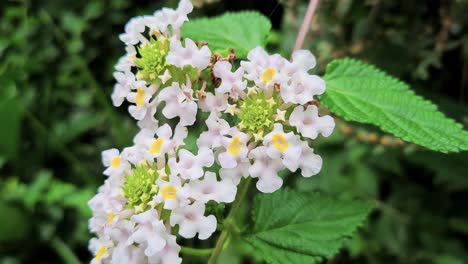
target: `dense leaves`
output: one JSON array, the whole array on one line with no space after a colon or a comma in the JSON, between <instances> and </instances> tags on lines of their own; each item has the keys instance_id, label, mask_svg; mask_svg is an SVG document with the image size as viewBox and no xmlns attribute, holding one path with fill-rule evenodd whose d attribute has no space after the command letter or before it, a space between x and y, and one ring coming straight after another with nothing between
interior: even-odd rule
<instances>
[{"instance_id":1,"label":"dense leaves","mask_svg":"<svg viewBox=\"0 0 468 264\"><path fill-rule=\"evenodd\" d=\"M325 94L321 96L321 102L333 112L346 120L377 125L383 130L407 141L415 143L434 150L452 152L468 149L468 132L464 131L462 126L438 111L435 105L419 96L414 94L405 83L399 81L374 67L352 59L342 59L331 62L328 66L324 78L327 84L327 89Z\"/></svg>"},{"instance_id":2,"label":"dense leaves","mask_svg":"<svg viewBox=\"0 0 468 264\"><path fill-rule=\"evenodd\" d=\"M237 58L245 58L249 50L258 46L266 46L267 37L271 28L271 24L267 18L256 12L241 12L237 13L228 13L218 17L212 18L203 18L191 20L182 27L182 36L190 38L199 41L208 42L210 49L214 52L219 52L224 55L228 54L231 49L235 49Z\"/></svg>"},{"instance_id":3,"label":"dense leaves","mask_svg":"<svg viewBox=\"0 0 468 264\"><path fill-rule=\"evenodd\" d=\"M271 194L260 194L255 198L253 216L253 228L243 235L245 242L251 245L259 255L269 263L316 263L324 257L330 257L337 253L344 243L364 221L371 208L370 204L361 201L343 200L338 200L320 193L305 193L284 189Z\"/></svg>"}]
</instances>

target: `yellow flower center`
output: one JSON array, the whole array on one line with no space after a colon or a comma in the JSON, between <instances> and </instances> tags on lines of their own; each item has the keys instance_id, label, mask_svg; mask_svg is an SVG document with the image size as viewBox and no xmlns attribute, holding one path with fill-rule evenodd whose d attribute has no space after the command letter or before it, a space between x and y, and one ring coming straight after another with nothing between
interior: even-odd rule
<instances>
[{"instance_id":1,"label":"yellow flower center","mask_svg":"<svg viewBox=\"0 0 468 264\"><path fill-rule=\"evenodd\" d=\"M140 87L138 87L137 90L135 101L136 101L136 105L138 106L142 106L144 105L144 101L146 93L144 89Z\"/></svg>"},{"instance_id":2,"label":"yellow flower center","mask_svg":"<svg viewBox=\"0 0 468 264\"><path fill-rule=\"evenodd\" d=\"M153 154L160 154L162 150L163 142L164 144L164 139L162 138L156 138L151 145L150 149L150 153Z\"/></svg>"},{"instance_id":3,"label":"yellow flower center","mask_svg":"<svg viewBox=\"0 0 468 264\"><path fill-rule=\"evenodd\" d=\"M115 215L111 210L108 214L108 216L107 221L108 225L112 224L112 223L114 219Z\"/></svg>"},{"instance_id":4,"label":"yellow flower center","mask_svg":"<svg viewBox=\"0 0 468 264\"><path fill-rule=\"evenodd\" d=\"M106 252L107 251L107 247L105 246L101 246L97 252L96 256L95 257L96 260L99 261L100 261L103 256Z\"/></svg>"},{"instance_id":5,"label":"yellow flower center","mask_svg":"<svg viewBox=\"0 0 468 264\"><path fill-rule=\"evenodd\" d=\"M276 70L274 68L270 67L268 67L263 73L261 78L262 82L267 83L273 82L272 81L276 73Z\"/></svg>"},{"instance_id":6,"label":"yellow flower center","mask_svg":"<svg viewBox=\"0 0 468 264\"><path fill-rule=\"evenodd\" d=\"M239 136L235 136L231 141L229 144L227 149L229 154L233 155L237 155L240 151L242 148L242 143Z\"/></svg>"},{"instance_id":7,"label":"yellow flower center","mask_svg":"<svg viewBox=\"0 0 468 264\"><path fill-rule=\"evenodd\" d=\"M272 135L272 140L273 146L281 152L284 152L289 146L289 144L287 140L283 134L279 133L276 133Z\"/></svg>"},{"instance_id":8,"label":"yellow flower center","mask_svg":"<svg viewBox=\"0 0 468 264\"><path fill-rule=\"evenodd\" d=\"M162 197L165 199L175 199L177 196L177 188L174 186L170 185L166 185L161 189Z\"/></svg>"},{"instance_id":9,"label":"yellow flower center","mask_svg":"<svg viewBox=\"0 0 468 264\"><path fill-rule=\"evenodd\" d=\"M121 157L119 156L115 156L111 161L111 167L115 169L119 167L121 162Z\"/></svg>"}]
</instances>

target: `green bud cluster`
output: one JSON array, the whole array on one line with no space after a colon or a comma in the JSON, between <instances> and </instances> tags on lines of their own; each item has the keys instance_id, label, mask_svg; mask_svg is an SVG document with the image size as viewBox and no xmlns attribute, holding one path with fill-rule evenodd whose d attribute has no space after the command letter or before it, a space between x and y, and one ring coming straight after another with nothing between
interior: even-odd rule
<instances>
[{"instance_id":1,"label":"green bud cluster","mask_svg":"<svg viewBox=\"0 0 468 264\"><path fill-rule=\"evenodd\" d=\"M278 100L274 96L268 99L263 92L258 91L248 96L242 101L240 101L239 106L240 112L236 114L240 120L239 127L241 130L245 131L249 134L259 134L267 133L273 129L274 121L274 116L279 106Z\"/></svg>"},{"instance_id":2,"label":"green bud cluster","mask_svg":"<svg viewBox=\"0 0 468 264\"><path fill-rule=\"evenodd\" d=\"M152 199L153 196L157 194L158 190L158 185L156 185L156 181L159 176L157 170L146 163L144 163L137 166L132 170L132 174L125 175L125 182L122 188L123 195L127 200L127 206L130 208L134 208L138 207L142 210L147 209L149 203Z\"/></svg>"},{"instance_id":3,"label":"green bud cluster","mask_svg":"<svg viewBox=\"0 0 468 264\"><path fill-rule=\"evenodd\" d=\"M162 74L166 68L166 57L169 51L169 40L165 38L161 38L157 40L155 38L151 38L150 43L143 44L138 48L138 52L141 58L137 58L135 62L139 69L137 77L151 83L156 83L160 81L158 76Z\"/></svg>"}]
</instances>

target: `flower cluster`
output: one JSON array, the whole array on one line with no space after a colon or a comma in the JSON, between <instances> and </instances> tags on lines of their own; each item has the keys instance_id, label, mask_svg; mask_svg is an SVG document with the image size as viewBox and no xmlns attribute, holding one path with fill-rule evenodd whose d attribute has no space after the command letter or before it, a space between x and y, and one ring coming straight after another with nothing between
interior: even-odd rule
<instances>
[{"instance_id":1,"label":"flower cluster","mask_svg":"<svg viewBox=\"0 0 468 264\"><path fill-rule=\"evenodd\" d=\"M241 178L259 178L255 185L259 191L269 193L281 188L283 181L278 175L281 170L300 171L305 178L320 172L322 160L309 145L308 139L315 139L318 135L329 136L334 128L334 122L331 116L319 116L313 97L324 92L326 84L319 77L308 73L315 65L315 59L309 51L301 50L294 53L291 62L277 54L269 56L260 46L250 51L246 61L240 61L240 67L233 68L234 53L227 58L212 53L207 45L181 38L180 28L193 8L189 0L181 0L176 10L165 8L149 16L136 17L130 20L120 38L126 45L127 54L118 61L114 75L116 82L111 100L116 107L127 103L130 115L137 120L140 131L134 138L134 145L121 150L111 149L101 153L107 178L89 204L94 214L89 223L90 230L98 236L90 241L90 250L95 254L92 263L181 263L179 252L181 248L176 242L176 237L207 239L216 231L217 221L214 215L205 215L206 203L213 201L219 203L230 203L234 201ZM198 129L188 131L191 126L206 127L201 134ZM164 118L165 124L159 124Z\"/></svg>"}]
</instances>

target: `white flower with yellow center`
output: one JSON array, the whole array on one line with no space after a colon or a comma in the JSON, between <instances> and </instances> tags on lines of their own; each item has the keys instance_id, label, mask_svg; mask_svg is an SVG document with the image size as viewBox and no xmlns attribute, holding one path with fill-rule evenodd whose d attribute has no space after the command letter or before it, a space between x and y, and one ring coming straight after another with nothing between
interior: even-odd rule
<instances>
[{"instance_id":1,"label":"white flower with yellow center","mask_svg":"<svg viewBox=\"0 0 468 264\"><path fill-rule=\"evenodd\" d=\"M155 203L164 203L163 208L166 209L172 209L176 208L180 206L184 206L188 204L188 195L185 189L182 188L182 183L180 178L174 175L170 175L168 181L164 180L161 176L156 182L158 187L158 191L157 195L152 198Z\"/></svg>"},{"instance_id":2,"label":"white flower with yellow center","mask_svg":"<svg viewBox=\"0 0 468 264\"><path fill-rule=\"evenodd\" d=\"M148 108L152 107L156 107L156 102L150 102L152 96L155 92L155 87L148 87L142 84L142 81L138 81L135 87L135 91L128 94L127 99L128 101L136 105L129 105L129 112L133 118L137 120L141 120L145 117Z\"/></svg>"},{"instance_id":3,"label":"white flower with yellow center","mask_svg":"<svg viewBox=\"0 0 468 264\"><path fill-rule=\"evenodd\" d=\"M171 139L172 135L172 129L168 124L164 124L164 125L160 127L154 132L148 129L142 129L137 135L134 140L137 145L143 149L143 155L147 161L152 162L156 158L162 156L172 150L172 148L174 145Z\"/></svg>"},{"instance_id":4,"label":"white flower with yellow center","mask_svg":"<svg viewBox=\"0 0 468 264\"><path fill-rule=\"evenodd\" d=\"M107 263L109 258L111 255L114 245L114 243L110 240L106 238L102 237L103 238L92 238L89 243L89 250L93 253L94 257L91 261L91 264L94 264Z\"/></svg>"},{"instance_id":5,"label":"white flower with yellow center","mask_svg":"<svg viewBox=\"0 0 468 264\"><path fill-rule=\"evenodd\" d=\"M207 148L200 148L197 155L195 155L189 151L184 149L179 150L178 155L178 159L174 157L170 158L168 163L172 174L176 175L180 175L183 179L188 179L192 180L197 179L203 176L204 172L204 167L211 167L214 162L214 156L212 150Z\"/></svg>"},{"instance_id":6,"label":"white flower with yellow center","mask_svg":"<svg viewBox=\"0 0 468 264\"><path fill-rule=\"evenodd\" d=\"M267 90L271 90L275 84L281 83L284 78L281 72L283 68L288 62L287 60L278 54L270 55L261 47L256 47L248 53L247 57L248 61L241 61L241 65L246 73L244 77L249 80L254 81L256 86L263 89Z\"/></svg>"},{"instance_id":7,"label":"white flower with yellow center","mask_svg":"<svg viewBox=\"0 0 468 264\"><path fill-rule=\"evenodd\" d=\"M330 116L318 117L318 108L314 105L309 105L305 111L303 106L297 106L290 115L289 120L290 125L295 126L300 133L305 137L312 139L316 139L319 133L326 137L332 134L335 124L334 119Z\"/></svg>"},{"instance_id":8,"label":"white flower with yellow center","mask_svg":"<svg viewBox=\"0 0 468 264\"><path fill-rule=\"evenodd\" d=\"M263 144L267 147L266 151L268 155L273 159L281 158L284 164L290 171L295 172L300 164L298 164L301 151L298 136L293 133L294 132L284 133L282 124L275 123L273 131L266 135L264 139Z\"/></svg>"},{"instance_id":9,"label":"white flower with yellow center","mask_svg":"<svg viewBox=\"0 0 468 264\"><path fill-rule=\"evenodd\" d=\"M219 153L218 158L219 163L223 169L224 168L231 169L237 167L239 159L242 159L246 157L248 152L247 144L249 137L245 133L238 131L232 131L230 134L231 137L223 137L222 142L223 147L226 148L224 152Z\"/></svg>"},{"instance_id":10,"label":"white flower with yellow center","mask_svg":"<svg viewBox=\"0 0 468 264\"><path fill-rule=\"evenodd\" d=\"M267 193L271 193L279 189L282 185L283 181L278 175L279 171L285 168L281 159L277 158L272 159L267 153L267 147L261 146L252 150L249 154L249 158L255 160L251 167L250 165L249 172L251 177L259 179L256 184L257 189L262 192Z\"/></svg>"},{"instance_id":11,"label":"white flower with yellow center","mask_svg":"<svg viewBox=\"0 0 468 264\"><path fill-rule=\"evenodd\" d=\"M171 226L179 225L179 233L182 237L187 238L193 238L198 232L198 239L204 240L210 237L213 232L216 231L217 221L215 215L204 216L205 212L205 204L200 202L195 201L193 204L182 207L177 208L172 211L170 218L170 222Z\"/></svg>"},{"instance_id":12,"label":"white flower with yellow center","mask_svg":"<svg viewBox=\"0 0 468 264\"><path fill-rule=\"evenodd\" d=\"M206 171L204 177L200 180L193 180L188 183L190 190L190 197L200 202L205 203L211 200L215 201L219 203L229 203L233 202L236 195L237 188L230 179L225 179L218 181L215 173Z\"/></svg>"},{"instance_id":13,"label":"white flower with yellow center","mask_svg":"<svg viewBox=\"0 0 468 264\"><path fill-rule=\"evenodd\" d=\"M130 171L131 167L127 160L120 154L119 150L118 150L114 148L112 149L106 150L102 152L102 159L103 165L107 167L105 171L104 172L105 175L110 176L115 175L120 176L124 174L125 173Z\"/></svg>"}]
</instances>

